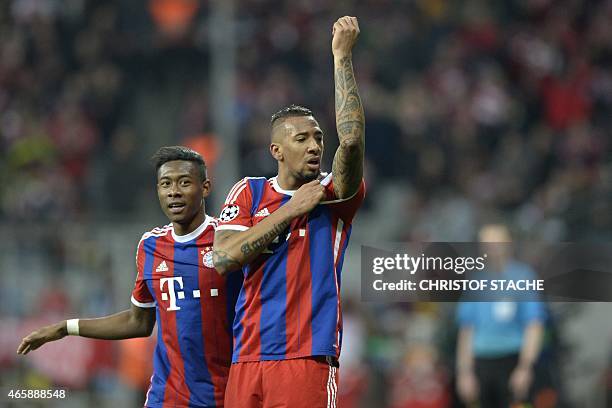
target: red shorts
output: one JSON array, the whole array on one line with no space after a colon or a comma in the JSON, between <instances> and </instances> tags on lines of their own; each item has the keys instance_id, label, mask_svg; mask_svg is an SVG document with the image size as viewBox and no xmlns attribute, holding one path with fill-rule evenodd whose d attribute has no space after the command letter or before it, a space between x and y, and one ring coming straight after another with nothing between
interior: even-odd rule
<instances>
[{"instance_id":1,"label":"red shorts","mask_svg":"<svg viewBox=\"0 0 612 408\"><path fill-rule=\"evenodd\" d=\"M336 399L338 387L338 368L333 364L328 363L324 357L307 357L286 360L234 363L231 367L225 395L225 408L285 408L336 408Z\"/></svg>"}]
</instances>

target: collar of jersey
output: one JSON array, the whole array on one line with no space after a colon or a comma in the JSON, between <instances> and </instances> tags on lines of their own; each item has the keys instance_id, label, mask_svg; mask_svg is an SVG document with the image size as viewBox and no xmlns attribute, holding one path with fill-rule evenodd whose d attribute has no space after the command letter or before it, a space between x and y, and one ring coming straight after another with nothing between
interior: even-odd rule
<instances>
[{"instance_id":1,"label":"collar of jersey","mask_svg":"<svg viewBox=\"0 0 612 408\"><path fill-rule=\"evenodd\" d=\"M291 196L295 193L296 190L285 190L280 187L277 180L277 176L276 176L271 179L273 189L279 193Z\"/></svg>"},{"instance_id":2,"label":"collar of jersey","mask_svg":"<svg viewBox=\"0 0 612 408\"><path fill-rule=\"evenodd\" d=\"M190 233L185 235L176 235L172 227L171 232L173 238L176 242L183 243L188 242L198 237L207 227L210 223L213 218L205 214L205 220L200 226Z\"/></svg>"},{"instance_id":3,"label":"collar of jersey","mask_svg":"<svg viewBox=\"0 0 612 408\"><path fill-rule=\"evenodd\" d=\"M273 189L279 193L291 196L295 193L296 190L285 190L280 187L277 180L277 176L276 176L271 179ZM325 177L321 180L321 185L327 186L331 180L332 179L332 175L330 172L329 174L325 173L321 173L321 175Z\"/></svg>"}]
</instances>

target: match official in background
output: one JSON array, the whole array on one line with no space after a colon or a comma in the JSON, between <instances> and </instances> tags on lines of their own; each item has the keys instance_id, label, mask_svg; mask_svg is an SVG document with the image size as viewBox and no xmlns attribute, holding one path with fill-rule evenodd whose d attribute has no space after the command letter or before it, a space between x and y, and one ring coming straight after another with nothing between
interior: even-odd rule
<instances>
[{"instance_id":1,"label":"match official in background","mask_svg":"<svg viewBox=\"0 0 612 408\"><path fill-rule=\"evenodd\" d=\"M149 408L223 407L225 391L231 359L232 340L230 328L233 317L235 301L241 286L241 275L235 274L223 278L214 270L212 260L213 238L217 220L206 215L204 199L209 195L211 185L203 158L196 152L183 146L161 147L153 158L157 171L157 191L161 209L172 223L145 233L138 244L136 257L137 275L131 299L131 308L113 315L95 319L72 319L41 328L26 336L18 347L17 354L27 354L48 342L58 340L68 335L74 335L98 339L117 340L150 336L157 320L158 332L151 382L144 405Z\"/></svg>"},{"instance_id":2,"label":"match official in background","mask_svg":"<svg viewBox=\"0 0 612 408\"><path fill-rule=\"evenodd\" d=\"M510 298L502 301L484 302L461 302L458 307L457 316L459 328L456 369L457 389L460 398L468 406L477 402L481 408L508 408L511 404L527 402L534 377L534 365L539 355L542 340L545 315L544 304L536 301L514 301ZM495 275L496 279L516 280L521 279L533 279L536 275L529 266L512 259L509 230L505 225L485 225L479 232L479 238L488 256L486 264L486 273Z\"/></svg>"}]
</instances>

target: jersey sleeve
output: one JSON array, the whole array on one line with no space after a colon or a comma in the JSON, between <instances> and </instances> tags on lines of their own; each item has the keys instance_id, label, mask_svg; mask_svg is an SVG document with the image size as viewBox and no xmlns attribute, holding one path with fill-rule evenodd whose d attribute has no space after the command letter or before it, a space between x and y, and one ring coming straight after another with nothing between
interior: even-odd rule
<instances>
[{"instance_id":1,"label":"jersey sleeve","mask_svg":"<svg viewBox=\"0 0 612 408\"><path fill-rule=\"evenodd\" d=\"M133 292L132 290L131 302L136 306L143 308L151 308L156 306L155 300L151 294L144 278L144 262L145 258L144 241L142 238L137 248L136 259L137 274Z\"/></svg>"},{"instance_id":2,"label":"jersey sleeve","mask_svg":"<svg viewBox=\"0 0 612 408\"><path fill-rule=\"evenodd\" d=\"M456 312L456 319L457 323L460 328L467 327L471 327L475 325L475 321L476 309L475 311L476 304L471 302L459 302Z\"/></svg>"},{"instance_id":3,"label":"jersey sleeve","mask_svg":"<svg viewBox=\"0 0 612 408\"><path fill-rule=\"evenodd\" d=\"M529 301L525 302L519 302L519 315L521 320L524 325L527 325L534 322L543 322L546 317L546 310L543 303L535 301Z\"/></svg>"},{"instance_id":4,"label":"jersey sleeve","mask_svg":"<svg viewBox=\"0 0 612 408\"><path fill-rule=\"evenodd\" d=\"M230 190L220 214L217 220L218 222L216 230L228 230L243 231L249 229L252 225L251 207L252 203L251 191L249 185L248 179L245 178L240 181Z\"/></svg>"},{"instance_id":5,"label":"jersey sleeve","mask_svg":"<svg viewBox=\"0 0 612 408\"><path fill-rule=\"evenodd\" d=\"M335 193L333 183L333 176L331 172L320 182L325 186L326 198L323 204L329 205L334 212L346 223L351 223L357 211L363 203L365 196L365 181L362 179L359 189L353 196L343 199L338 199Z\"/></svg>"}]
</instances>

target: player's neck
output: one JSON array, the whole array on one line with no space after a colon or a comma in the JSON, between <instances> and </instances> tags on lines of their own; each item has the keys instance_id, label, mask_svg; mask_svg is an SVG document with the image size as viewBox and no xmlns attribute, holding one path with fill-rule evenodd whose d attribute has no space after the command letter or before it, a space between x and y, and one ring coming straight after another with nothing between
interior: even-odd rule
<instances>
[{"instance_id":1,"label":"player's neck","mask_svg":"<svg viewBox=\"0 0 612 408\"><path fill-rule=\"evenodd\" d=\"M292 175L288 172L284 171L280 168L276 180L279 187L284 190L291 191L297 190L298 188L307 183L307 181L296 177Z\"/></svg>"},{"instance_id":2,"label":"player's neck","mask_svg":"<svg viewBox=\"0 0 612 408\"><path fill-rule=\"evenodd\" d=\"M198 228L204 221L206 217L203 209L192 219L190 223L186 224L181 224L173 221L173 229L175 234L180 236L189 234Z\"/></svg>"}]
</instances>

